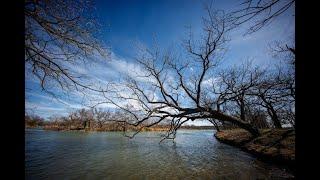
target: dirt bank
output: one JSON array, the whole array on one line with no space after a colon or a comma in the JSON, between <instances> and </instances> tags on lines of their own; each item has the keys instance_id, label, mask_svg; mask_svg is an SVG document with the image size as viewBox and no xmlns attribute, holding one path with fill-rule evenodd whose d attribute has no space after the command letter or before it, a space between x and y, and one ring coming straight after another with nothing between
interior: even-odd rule
<instances>
[{"instance_id":1,"label":"dirt bank","mask_svg":"<svg viewBox=\"0 0 320 180\"><path fill-rule=\"evenodd\" d=\"M231 130L224 130L216 133L215 136L219 141L235 146L239 147L244 150L257 156L258 158L276 163L282 164L286 165L292 169L294 169L295 165L295 131L292 129L267 129L261 130L261 136L254 138L246 131L241 129L233 129Z\"/></svg>"}]
</instances>

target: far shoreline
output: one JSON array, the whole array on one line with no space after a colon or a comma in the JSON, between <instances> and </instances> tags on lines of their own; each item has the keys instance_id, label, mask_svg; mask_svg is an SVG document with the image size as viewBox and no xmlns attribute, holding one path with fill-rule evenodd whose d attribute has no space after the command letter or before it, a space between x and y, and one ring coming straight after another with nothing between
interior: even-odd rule
<instances>
[{"instance_id":1,"label":"far shoreline","mask_svg":"<svg viewBox=\"0 0 320 180\"><path fill-rule=\"evenodd\" d=\"M55 127L37 126L25 126L25 129L38 129L50 131L58 131L69 132L67 131L74 132L115 132L123 132L123 130L115 129L104 130L98 129L89 129L81 128L71 129L59 127ZM217 130L213 127L215 126L183 126L178 130ZM142 130L141 132L162 132L167 131L170 129L167 127L159 127L161 128L156 127L154 128L147 128ZM129 129L125 131L128 132L135 132L135 130Z\"/></svg>"}]
</instances>

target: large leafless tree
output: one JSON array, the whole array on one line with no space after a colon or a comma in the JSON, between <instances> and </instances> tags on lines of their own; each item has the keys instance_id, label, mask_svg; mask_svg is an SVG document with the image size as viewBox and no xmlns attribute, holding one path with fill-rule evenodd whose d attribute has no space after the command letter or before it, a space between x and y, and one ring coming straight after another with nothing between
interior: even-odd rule
<instances>
[{"instance_id":1,"label":"large leafless tree","mask_svg":"<svg viewBox=\"0 0 320 180\"><path fill-rule=\"evenodd\" d=\"M162 52L157 48L151 49L143 48L136 61L143 70L137 77L129 77L120 84L110 84L110 94L104 94L106 101L100 103L111 103L131 116L128 120L122 122L135 126L148 127L167 121L171 127L163 139L174 139L176 135L176 131L185 123L190 120L208 120L218 127L217 121L221 123L231 123L250 132L254 136L259 135L259 131L254 121L254 117L259 117L263 119L267 113L274 127L280 128L284 118L281 113L290 114L288 110L292 110L292 104L294 107L294 81L284 74L282 70L277 73L255 68L245 64L241 67L222 71L218 74L219 65L224 62L223 56L226 51L225 45L228 41L228 32L234 28L230 21L230 16L225 14L221 11L213 11L207 7L207 17L203 18L203 32L199 38L195 37L191 32L183 45L186 53L178 56L170 51ZM265 120L260 123L259 127L268 127ZM288 51L295 53L294 48L290 48L286 46ZM133 136L140 131L138 130Z\"/></svg>"},{"instance_id":2,"label":"large leafless tree","mask_svg":"<svg viewBox=\"0 0 320 180\"><path fill-rule=\"evenodd\" d=\"M154 50L144 49L137 58L137 62L143 70L137 78L129 77L121 84L111 84L109 94L104 94L106 101L100 103L111 103L132 116L125 123L135 126L148 127L167 121L172 126L163 139L174 139L176 134L176 130L189 120L193 121L206 119L217 120L221 122L228 122L247 130L254 136L259 135L259 131L245 120L223 111L220 107L220 100L207 84L214 79L213 75L219 65L223 59L223 54L226 52L225 45L228 40L227 35L229 28L226 23L225 14L221 11L212 11L208 9L208 16L203 19L203 33L200 40L195 40L191 32L184 44L186 54L182 55L183 59L180 59L170 52L162 53L156 47Z\"/></svg>"}]
</instances>

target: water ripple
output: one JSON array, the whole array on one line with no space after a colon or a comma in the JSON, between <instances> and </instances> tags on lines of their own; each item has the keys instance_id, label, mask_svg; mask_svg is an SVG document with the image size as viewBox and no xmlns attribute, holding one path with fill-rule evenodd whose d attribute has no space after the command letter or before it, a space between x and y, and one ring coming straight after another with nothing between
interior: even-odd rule
<instances>
[{"instance_id":1,"label":"water ripple","mask_svg":"<svg viewBox=\"0 0 320 180\"><path fill-rule=\"evenodd\" d=\"M103 133L63 132L32 130L26 131L26 149L25 153L26 173L26 179L138 179L231 179L254 179L261 178L266 179L283 175L284 170L279 167L260 162L250 155L237 149L227 145L219 143L213 136L213 132L209 130L197 131L187 130L179 131L175 143L169 141L159 144L160 139L158 133L152 132L143 132L133 139L129 139L116 132Z\"/></svg>"}]
</instances>

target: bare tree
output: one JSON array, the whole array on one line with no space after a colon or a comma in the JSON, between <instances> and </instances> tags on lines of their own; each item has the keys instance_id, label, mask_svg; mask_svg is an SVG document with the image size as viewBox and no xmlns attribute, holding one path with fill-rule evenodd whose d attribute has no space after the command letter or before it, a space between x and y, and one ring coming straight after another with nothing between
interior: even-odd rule
<instances>
[{"instance_id":1,"label":"bare tree","mask_svg":"<svg viewBox=\"0 0 320 180\"><path fill-rule=\"evenodd\" d=\"M294 122L294 115L295 89L295 75L294 71L295 59L295 46L286 44L278 41L271 47L274 57L281 58L287 61L290 66L283 68L279 68L279 72L271 75L267 78L257 87L255 93L257 97L256 102L255 100L256 105L261 106L266 109L275 127L281 128L281 121L285 119L290 122ZM274 20L279 16L283 14L295 4L295 0L246 0L241 3L241 9L234 11L229 14L229 22L236 26L246 23L252 23L248 29L247 34L255 32L259 30Z\"/></svg>"},{"instance_id":2,"label":"bare tree","mask_svg":"<svg viewBox=\"0 0 320 180\"><path fill-rule=\"evenodd\" d=\"M282 42L276 41L272 47L271 45L271 52L273 53L273 57L274 57L281 60L276 73L274 73L272 77L273 81L277 81L277 83L282 95L282 107L279 111L279 115L281 118L289 123L294 126L295 124L295 88L295 46L293 45L289 45Z\"/></svg>"},{"instance_id":3,"label":"bare tree","mask_svg":"<svg viewBox=\"0 0 320 180\"><path fill-rule=\"evenodd\" d=\"M282 69L278 69L278 71L273 72L269 72L256 67L255 68L251 67L250 63L246 63L241 66L237 66L230 69L223 69L219 74L220 80L218 83L212 84L213 93L217 95L216 101L217 107L222 112L231 114L257 127L268 127L264 119L263 120L264 108L275 128L281 128L284 120L292 124L294 120L293 116L294 112L294 108L295 96L294 92L295 88L294 83L294 76L291 76ZM260 125L256 126L258 121Z\"/></svg>"},{"instance_id":4,"label":"bare tree","mask_svg":"<svg viewBox=\"0 0 320 180\"><path fill-rule=\"evenodd\" d=\"M111 103L131 116L129 119L121 122L134 126L142 127L130 137L141 131L143 127L150 127L165 121L169 121L170 127L163 139L174 139L177 131L183 124L189 120L193 121L199 119L215 119L224 122L229 122L249 131L254 136L259 135L259 131L249 123L237 117L222 111L219 107L215 94L211 92L206 87L205 82L212 78L212 74L222 59L225 50L224 45L227 41L226 35L228 28L225 22L225 14L221 11L214 11L208 10L208 16L203 19L203 35L201 40L196 42L191 34L184 44L187 53L183 62L169 53L161 54L158 48L154 50L144 49L137 59L137 63L142 67L143 72L139 74L138 78L129 77L120 85L113 84L114 91L110 91L108 95L103 92L106 101L100 103Z\"/></svg>"},{"instance_id":5,"label":"bare tree","mask_svg":"<svg viewBox=\"0 0 320 180\"><path fill-rule=\"evenodd\" d=\"M44 119L39 116L26 113L25 116L25 125L28 127L35 127L44 125Z\"/></svg>"},{"instance_id":6,"label":"bare tree","mask_svg":"<svg viewBox=\"0 0 320 180\"><path fill-rule=\"evenodd\" d=\"M282 75L276 73L265 77L264 81L262 81L250 94L257 97L255 104L264 107L271 118L271 119L273 123L276 128L281 128L282 126L281 119L279 115L279 113L284 111L284 109L289 107L293 107L295 102L294 96L291 91L291 83L286 80L288 79L284 79Z\"/></svg>"},{"instance_id":7,"label":"bare tree","mask_svg":"<svg viewBox=\"0 0 320 180\"><path fill-rule=\"evenodd\" d=\"M108 111L104 111L101 109L94 108L93 110L94 116L94 120L97 121L99 128L102 128L103 124L108 120L110 120L111 116L111 113Z\"/></svg>"},{"instance_id":8,"label":"bare tree","mask_svg":"<svg viewBox=\"0 0 320 180\"><path fill-rule=\"evenodd\" d=\"M70 125L71 123L70 129L81 129L83 128L81 120L78 112L76 111L71 113L70 113L68 117L69 121L70 119Z\"/></svg>"},{"instance_id":9,"label":"bare tree","mask_svg":"<svg viewBox=\"0 0 320 180\"><path fill-rule=\"evenodd\" d=\"M90 1L80 0L71 0L67 1L59 0L26 0L24 13L25 15L25 57L26 69L38 78L42 89L53 94L47 86L51 83L56 83L64 90L71 88L81 88L94 89L88 85L80 82L79 76L81 75L69 69L74 65L78 65L82 62L88 62L88 60L98 54L105 57L108 55L106 48L102 44L97 37L99 26L95 19L92 12L93 6Z\"/></svg>"},{"instance_id":10,"label":"bare tree","mask_svg":"<svg viewBox=\"0 0 320 180\"><path fill-rule=\"evenodd\" d=\"M211 88L215 91L213 92L218 95L217 102L219 106L225 105L229 105L233 109L239 109L235 112L240 119L247 121L246 114L247 114L251 104L252 98L249 94L252 88L256 87L260 82L265 74L265 70L261 70L260 68L256 67L252 67L252 61L247 61L240 66L236 66L229 69L224 69L220 74L220 82L218 83L220 91L216 91L214 86Z\"/></svg>"},{"instance_id":11,"label":"bare tree","mask_svg":"<svg viewBox=\"0 0 320 180\"><path fill-rule=\"evenodd\" d=\"M79 115L80 119L83 124L83 129L90 129L92 124L93 118L93 113L92 109L88 109L90 110L86 109L83 108L77 111L77 112Z\"/></svg>"}]
</instances>

